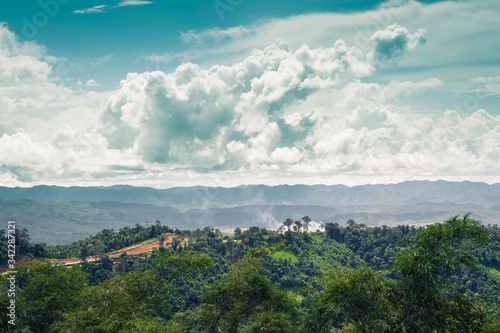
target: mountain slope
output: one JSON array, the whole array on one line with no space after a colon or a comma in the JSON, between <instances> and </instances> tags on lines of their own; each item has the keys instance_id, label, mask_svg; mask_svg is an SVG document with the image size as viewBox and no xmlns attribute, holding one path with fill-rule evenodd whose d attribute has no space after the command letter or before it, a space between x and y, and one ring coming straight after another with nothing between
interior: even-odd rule
<instances>
[{"instance_id":1,"label":"mountain slope","mask_svg":"<svg viewBox=\"0 0 500 333\"><path fill-rule=\"evenodd\" d=\"M210 187L196 187L159 189L124 186L100 187L76 187L38 186L30 188L14 188L0 187L0 214L6 218L16 220L18 229L27 228L33 240L50 244L66 244L104 229L119 228L158 220L174 228L196 228L210 225L224 230L255 225L274 229L287 218L299 219L306 215L315 221L343 223L350 219L370 226L374 225L421 224L441 221L453 215L473 212L475 218L480 219L485 223L500 224L500 184L436 182L416 181L385 185L370 185L351 187L340 185L329 186L319 185L285 185L277 186L251 185L232 188Z\"/></svg>"}]
</instances>

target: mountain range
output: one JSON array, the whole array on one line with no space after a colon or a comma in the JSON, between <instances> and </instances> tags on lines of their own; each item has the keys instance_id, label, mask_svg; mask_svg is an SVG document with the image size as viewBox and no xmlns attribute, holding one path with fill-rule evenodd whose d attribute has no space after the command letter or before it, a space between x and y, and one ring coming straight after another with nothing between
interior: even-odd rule
<instances>
[{"instance_id":1,"label":"mountain range","mask_svg":"<svg viewBox=\"0 0 500 333\"><path fill-rule=\"evenodd\" d=\"M120 185L108 187L76 187L38 186L27 188L0 187L0 214L4 219L15 220L18 229L27 228L33 241L51 244L66 244L89 236L103 229L116 229L137 224L153 223L157 220L174 228L202 228L209 225L228 232L237 227L244 228L254 225L269 228L277 228L286 218L299 219L307 214L315 223L310 224L317 227L319 222L335 222L344 225L348 219L371 226L407 224L418 225L442 221L454 215L472 212L474 218L482 220L486 224L500 224L500 183L490 185L478 182L411 181L396 184L380 185L366 185L351 187L340 185L281 185L277 186L249 185L228 188L222 187L184 187L161 189Z\"/></svg>"}]
</instances>

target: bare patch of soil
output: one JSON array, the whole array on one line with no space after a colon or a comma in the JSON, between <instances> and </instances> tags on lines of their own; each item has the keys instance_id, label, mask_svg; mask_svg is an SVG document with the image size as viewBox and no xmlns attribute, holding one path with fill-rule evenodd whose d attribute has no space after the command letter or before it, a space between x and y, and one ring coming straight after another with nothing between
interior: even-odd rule
<instances>
[{"instance_id":1,"label":"bare patch of soil","mask_svg":"<svg viewBox=\"0 0 500 333\"><path fill-rule=\"evenodd\" d=\"M16 254L15 259L16 264L28 263L32 261L38 261L38 259L32 257L27 255L21 254ZM0 273L4 273L6 272L8 268L8 264L6 264L0 266Z\"/></svg>"},{"instance_id":2,"label":"bare patch of soil","mask_svg":"<svg viewBox=\"0 0 500 333\"><path fill-rule=\"evenodd\" d=\"M137 254L141 253L150 252L155 248L160 248L159 239L150 243L134 245L129 247L123 248L114 253L108 255L111 258L115 258L121 256L125 252L128 254ZM62 264L69 265L82 262L83 261L79 259L74 258L72 259L60 259L52 260L53 263L58 263ZM171 243L174 238L179 238L182 243L188 239L175 235L169 235L165 237L164 246L168 247ZM100 258L93 256L86 259L88 261L96 261Z\"/></svg>"}]
</instances>

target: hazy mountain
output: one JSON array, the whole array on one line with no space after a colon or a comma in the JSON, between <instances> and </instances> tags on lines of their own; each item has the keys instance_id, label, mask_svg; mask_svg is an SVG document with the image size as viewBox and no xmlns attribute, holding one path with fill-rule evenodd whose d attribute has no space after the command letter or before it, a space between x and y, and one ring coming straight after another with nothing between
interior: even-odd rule
<instances>
[{"instance_id":1,"label":"hazy mountain","mask_svg":"<svg viewBox=\"0 0 500 333\"><path fill-rule=\"evenodd\" d=\"M491 185L471 182L415 181L386 185L370 185L351 187L340 185L329 186L319 185L284 185L278 186L250 185L231 188L213 187L195 187L160 189L126 186L98 187L76 187L38 186L30 188L16 188L0 187L0 214L6 218L16 219L19 227L28 229L34 241L43 241L51 244L66 243L83 238L104 228L117 228L159 220L172 227L195 228L210 225L224 229L257 225L267 227L276 227L288 217L298 219L306 215L317 221L345 223L349 219L369 225L419 224L440 221L453 215L473 212L475 218L482 219L484 223L500 223L500 184Z\"/></svg>"},{"instance_id":2,"label":"hazy mountain","mask_svg":"<svg viewBox=\"0 0 500 333\"><path fill-rule=\"evenodd\" d=\"M312 204L325 206L371 204L431 202L445 202L477 204L486 207L500 205L500 183L490 185L483 183L466 182L424 181L414 181L387 185L368 185L349 187L342 185L327 186L323 185L285 185L275 186L255 185L241 186L232 188L212 187L192 187L160 189L126 186L121 185L109 187L75 187L37 186L30 188L17 188L0 187L0 199L25 199L62 202L75 201L108 201L130 203L152 204L162 206L170 206L182 209L197 208L201 202L206 207L222 207L258 204L276 204L307 205Z\"/></svg>"}]
</instances>

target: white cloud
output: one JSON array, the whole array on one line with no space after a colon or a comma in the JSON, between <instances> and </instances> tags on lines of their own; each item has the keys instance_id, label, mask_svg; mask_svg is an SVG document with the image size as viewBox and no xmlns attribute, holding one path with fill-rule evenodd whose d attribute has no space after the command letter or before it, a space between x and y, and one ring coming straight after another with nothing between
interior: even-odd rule
<instances>
[{"instance_id":1,"label":"white cloud","mask_svg":"<svg viewBox=\"0 0 500 333\"><path fill-rule=\"evenodd\" d=\"M473 3L444 3L425 5L410 1L363 13L305 15L261 23L250 27L184 33L181 38L203 49L207 42L217 45L205 51L217 65L184 63L171 72L129 73L113 93L77 92L63 85L51 70L57 60L35 43L20 43L4 25L0 29L0 183L12 185L39 183L114 183L182 185L207 184L226 186L248 183L348 183L391 182L415 179L434 179L498 181L500 166L500 117L478 107L468 115L451 108L432 113L407 106L407 98L428 96L455 83L438 69L470 57L479 49L472 35L497 29L489 25L481 30L477 22L493 22L497 15L481 9L483 1ZM457 73L468 79L461 80L463 91L489 96L498 96L498 72L470 74L466 69ZM411 70L421 65L422 60L432 60L437 69L413 75ZM470 31L465 31L458 19L470 11L474 14L470 19ZM394 65L409 69L404 75L392 76ZM450 42L462 39L465 45L449 51ZM445 33L440 22L451 24L453 34ZM83 83L89 88L97 84L93 79ZM483 55L490 57L491 49L486 48ZM213 57L228 52L228 58ZM339 39L337 34L345 34L347 38Z\"/></svg>"},{"instance_id":2,"label":"white cloud","mask_svg":"<svg viewBox=\"0 0 500 333\"><path fill-rule=\"evenodd\" d=\"M85 86L86 87L92 88L93 87L98 87L99 85L95 80L91 79L90 79L86 81Z\"/></svg>"},{"instance_id":3,"label":"white cloud","mask_svg":"<svg viewBox=\"0 0 500 333\"><path fill-rule=\"evenodd\" d=\"M32 41L23 42L19 42L16 37L14 33L10 31L5 23L0 22L0 54L7 57L13 57L21 55L34 57L37 58L42 56L45 52L45 48L39 45Z\"/></svg>"},{"instance_id":4,"label":"white cloud","mask_svg":"<svg viewBox=\"0 0 500 333\"><path fill-rule=\"evenodd\" d=\"M154 2L142 0L123 0L125 1L121 1L117 6L117 7L130 6L136 6L152 4Z\"/></svg>"},{"instance_id":5,"label":"white cloud","mask_svg":"<svg viewBox=\"0 0 500 333\"><path fill-rule=\"evenodd\" d=\"M170 163L201 168L210 168L242 163L233 161L233 156L227 155L226 146L234 150L243 144L249 153L243 157L250 166L272 160L284 162L283 152L294 152L294 160L298 155L291 145L296 141L295 135L305 135L312 121L304 115L295 127L284 121L288 116L286 108L304 100L314 93L371 73L374 69L364 58L364 53L339 41L329 48L311 49L305 45L295 52L284 41L278 41L263 50L254 50L248 58L231 66L215 66L207 70L190 63L180 65L174 73L150 72L139 74L131 74L122 82L120 91L109 99L103 118L103 131L112 147L121 149L134 146L149 162ZM218 156L208 164L206 158L198 159L200 154L206 155L207 150Z\"/></svg>"},{"instance_id":6,"label":"white cloud","mask_svg":"<svg viewBox=\"0 0 500 333\"><path fill-rule=\"evenodd\" d=\"M415 49L416 46L423 44L426 42L423 29L418 30L412 34L407 29L396 24L388 25L384 30L377 31L369 38L377 43L374 49L374 54L376 58L383 62L388 61L393 61L403 55L406 51Z\"/></svg>"},{"instance_id":7,"label":"white cloud","mask_svg":"<svg viewBox=\"0 0 500 333\"><path fill-rule=\"evenodd\" d=\"M103 5L98 5L90 8L86 8L81 10L77 10L73 11L73 14L81 14L102 13L106 13L108 10L127 6L136 6L152 4L154 2L142 0L125 0L120 2L115 6Z\"/></svg>"},{"instance_id":8,"label":"white cloud","mask_svg":"<svg viewBox=\"0 0 500 333\"><path fill-rule=\"evenodd\" d=\"M71 180L99 179L103 174L110 173L110 167L114 165L135 167L140 162L129 152L124 152L108 150L105 138L98 134L84 130L75 130L67 126L63 126L48 140L37 140L30 133L18 132L12 135L4 134L0 139L0 156L2 173L1 177L2 181L13 178L23 182L57 181L58 179ZM114 171L113 176L120 172Z\"/></svg>"},{"instance_id":9,"label":"white cloud","mask_svg":"<svg viewBox=\"0 0 500 333\"><path fill-rule=\"evenodd\" d=\"M294 164L300 161L301 157L301 154L299 150L295 147L290 148L288 147L278 147L271 153L270 157L273 162L288 164Z\"/></svg>"},{"instance_id":10,"label":"white cloud","mask_svg":"<svg viewBox=\"0 0 500 333\"><path fill-rule=\"evenodd\" d=\"M208 65L216 63L232 63L243 60L252 49L261 49L279 39L287 40L292 48L297 49L304 43L313 48L329 45L335 40L342 39L349 45L354 45L360 49L373 48L379 42L381 53L384 49L381 45L390 41L370 39L379 30L379 39L383 36L388 37L390 31L384 31L388 26L403 27L412 33L405 35L403 30L394 29L393 34L396 39L389 43L393 56L405 53L404 57L393 58L391 64L397 63L400 68L408 68L412 71L390 71L391 79L422 81L428 78L429 70L446 85L445 91L460 92L468 91L475 88L469 81L470 77L497 75L498 48L492 36L500 35L500 2L493 0L479 0L477 1L442 1L430 4L424 4L417 1L394 1L370 11L349 13L314 13L261 21L255 24L227 29L209 29L201 31L190 31L183 36L185 41L201 43L202 52L192 52L186 55L190 61ZM425 45L412 50L414 45L423 42L424 31L418 29L425 29ZM384 73L375 73L375 78L386 81L386 77L380 78ZM398 49L398 45L406 45L405 51ZM380 52L377 56L384 58Z\"/></svg>"},{"instance_id":11,"label":"white cloud","mask_svg":"<svg viewBox=\"0 0 500 333\"><path fill-rule=\"evenodd\" d=\"M187 43L198 43L215 42L219 42L223 40L232 39L240 39L248 36L253 33L253 29L241 26L236 27L232 27L227 29L223 29L217 28L209 29L198 32L191 30L184 32L181 31L180 36L183 41Z\"/></svg>"},{"instance_id":12,"label":"white cloud","mask_svg":"<svg viewBox=\"0 0 500 333\"><path fill-rule=\"evenodd\" d=\"M496 76L492 75L494 76L479 77L471 79L470 82L474 87L467 92L476 93L479 99L486 99L488 96L493 95L500 96L500 75Z\"/></svg>"},{"instance_id":13,"label":"white cloud","mask_svg":"<svg viewBox=\"0 0 500 333\"><path fill-rule=\"evenodd\" d=\"M175 169L190 168L215 172L219 170L237 170L241 174L254 175L286 171L289 177L304 177L322 174L331 177L381 177L385 179L422 177L489 172L498 168L500 161L495 143L500 119L483 110L463 118L453 111L425 118L398 105L399 100L416 93L443 86L443 82L435 77L416 82L395 80L385 84L363 83L359 79L370 77L381 59L373 56L380 43L373 44L371 49L353 47L340 40L332 46L313 49L305 45L295 50L285 42L279 41L262 50L256 49L247 58L230 66L213 66L205 70L194 64L182 64L174 73L150 72L129 75L121 84L121 88L108 102L103 117L102 132L115 148L135 149L148 163L158 163ZM386 60L397 59L420 44L421 31L412 33L406 28L393 25L374 33L374 41L391 43L402 36L400 47L388 51ZM452 129L449 123L452 114L456 118ZM461 166L454 162L459 158L464 162Z\"/></svg>"},{"instance_id":14,"label":"white cloud","mask_svg":"<svg viewBox=\"0 0 500 333\"><path fill-rule=\"evenodd\" d=\"M51 63L65 61L45 54L45 49L32 42L19 42L14 34L5 26L0 26L0 170L0 183L21 184L25 182L43 182L47 179L57 180L80 177L84 178L107 169L120 159L120 154L107 149L107 143L105 138L95 132L95 128L100 110L106 98L107 93L77 92L61 84L59 78L53 76ZM88 80L87 86L96 84L94 80ZM122 163L130 163L122 159Z\"/></svg>"},{"instance_id":15,"label":"white cloud","mask_svg":"<svg viewBox=\"0 0 500 333\"><path fill-rule=\"evenodd\" d=\"M73 14L79 14L98 13L104 13L108 7L107 5L98 5L93 7L80 10L77 10L73 11Z\"/></svg>"}]
</instances>

